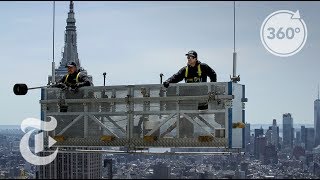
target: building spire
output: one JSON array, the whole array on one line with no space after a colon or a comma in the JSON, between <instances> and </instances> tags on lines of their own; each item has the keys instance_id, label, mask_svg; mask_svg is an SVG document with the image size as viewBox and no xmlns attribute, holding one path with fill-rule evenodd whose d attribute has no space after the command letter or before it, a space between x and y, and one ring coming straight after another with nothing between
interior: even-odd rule
<instances>
[{"instance_id":1,"label":"building spire","mask_svg":"<svg viewBox=\"0 0 320 180\"><path fill-rule=\"evenodd\" d=\"M319 101L319 82L318 85L318 98L317 98Z\"/></svg>"},{"instance_id":2,"label":"building spire","mask_svg":"<svg viewBox=\"0 0 320 180\"><path fill-rule=\"evenodd\" d=\"M70 1L70 11L68 12L73 12L73 1Z\"/></svg>"},{"instance_id":3,"label":"building spire","mask_svg":"<svg viewBox=\"0 0 320 180\"><path fill-rule=\"evenodd\" d=\"M74 10L74 5L73 1L70 1L68 16L66 20L67 26L66 24L65 37L65 43L63 55L62 60L61 60L59 69L63 70L68 62L74 62L76 63L78 68L81 68L81 66L80 62L78 58L77 45L77 37L76 26L75 24L76 22Z\"/></svg>"},{"instance_id":4,"label":"building spire","mask_svg":"<svg viewBox=\"0 0 320 180\"><path fill-rule=\"evenodd\" d=\"M66 25L64 37L64 46L62 54L62 58L59 65L58 69L55 69L55 77L57 77L53 79L61 79L64 75L68 73L66 66L66 64L70 62L74 62L77 64L77 68L83 72L83 73L87 74L87 71L81 67L80 61L78 57L77 46L77 37L76 26L75 24L76 22L74 10L74 2L70 1L68 16L66 20ZM52 81L52 76L48 78L48 82ZM92 78L89 74L88 76L92 81Z\"/></svg>"}]
</instances>

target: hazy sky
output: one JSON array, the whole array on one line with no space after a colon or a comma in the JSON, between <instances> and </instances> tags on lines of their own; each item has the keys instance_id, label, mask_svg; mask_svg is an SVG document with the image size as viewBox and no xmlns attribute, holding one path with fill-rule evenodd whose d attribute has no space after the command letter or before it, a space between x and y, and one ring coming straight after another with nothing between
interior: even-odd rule
<instances>
[{"instance_id":1,"label":"hazy sky","mask_svg":"<svg viewBox=\"0 0 320 180\"><path fill-rule=\"evenodd\" d=\"M165 80L186 64L185 53L192 49L198 52L199 60L208 64L217 72L219 82L229 81L232 72L233 32L233 2L123 2L75 2L74 6L77 30L77 37L79 58L82 65L93 78L93 83L99 86L103 85L103 72L107 72L107 85L148 84L154 84L159 83L159 74L163 72ZM319 22L320 12L320 2L236 2L236 50L238 54L238 67L237 72L241 78L240 84L246 85L246 96L249 100L246 104L246 121L250 123L272 123L272 119L277 119L278 123L282 124L282 114L290 112L293 117L294 123L312 124L314 116L313 107L314 101L317 97L317 87L320 75L320 61L318 53L320 52L320 26ZM15 96L12 90L14 83L25 83L30 87L46 85L48 76L51 72L52 50L52 14L53 2L0 2L0 42L1 84L0 88L1 114L0 125L19 124L26 118L31 117L40 118L40 90L30 90L26 96ZM260 29L265 17L277 10L287 10L294 11L298 10L308 29L308 36L305 46L299 53L286 58L273 55L265 49L260 39ZM61 61L61 54L64 44L64 34L69 6L69 2L56 2L55 51L56 65Z\"/></svg>"}]
</instances>

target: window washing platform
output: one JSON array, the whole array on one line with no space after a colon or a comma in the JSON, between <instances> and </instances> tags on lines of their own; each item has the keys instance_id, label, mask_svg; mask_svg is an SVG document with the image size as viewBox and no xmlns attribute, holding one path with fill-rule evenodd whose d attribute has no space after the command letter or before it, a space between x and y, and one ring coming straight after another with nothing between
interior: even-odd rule
<instances>
[{"instance_id":1,"label":"window washing platform","mask_svg":"<svg viewBox=\"0 0 320 180\"><path fill-rule=\"evenodd\" d=\"M193 148L197 147L235 149L244 148L245 106L246 99L245 94L245 86L234 82L210 82L206 83L183 83L171 84L168 89L159 84L81 87L78 92L74 92L53 88L41 88L41 120L50 121L50 115L57 120L57 126L54 131L45 132L44 141L50 136L57 141L52 147L88 147L92 148L113 147L123 147L130 151L161 147L182 148Z\"/></svg>"}]
</instances>

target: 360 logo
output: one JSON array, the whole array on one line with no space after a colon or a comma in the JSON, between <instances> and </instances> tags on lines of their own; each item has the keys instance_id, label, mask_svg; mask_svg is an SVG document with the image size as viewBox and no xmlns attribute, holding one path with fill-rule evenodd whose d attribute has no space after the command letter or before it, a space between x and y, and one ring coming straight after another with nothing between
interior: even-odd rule
<instances>
[{"instance_id":1,"label":"360 logo","mask_svg":"<svg viewBox=\"0 0 320 180\"><path fill-rule=\"evenodd\" d=\"M304 46L306 42L307 38L307 27L298 10L295 12L287 10L280 10L275 12L274 12L267 17L262 24L260 32L260 37L263 44L266 49L271 53L277 56L284 57L288 57L293 55L299 52Z\"/></svg>"},{"instance_id":2,"label":"360 logo","mask_svg":"<svg viewBox=\"0 0 320 180\"><path fill-rule=\"evenodd\" d=\"M45 156L38 156L34 154L35 153L38 153L44 150L44 136L43 132L39 133L35 135L35 145L34 153L31 150L30 151L29 141L31 134L36 130L34 129L26 133L27 127L30 127L45 131L51 131L55 129L57 125L57 121L54 117L50 116L49 115L50 120L49 122L41 121L40 119L32 118L28 118L23 120L21 124L21 130L27 134L23 136L20 142L20 150L21 154L26 161L32 164L37 165L45 165L50 163L56 158L58 151L58 147L51 155ZM48 147L50 147L57 142L54 139L49 136L48 137Z\"/></svg>"}]
</instances>

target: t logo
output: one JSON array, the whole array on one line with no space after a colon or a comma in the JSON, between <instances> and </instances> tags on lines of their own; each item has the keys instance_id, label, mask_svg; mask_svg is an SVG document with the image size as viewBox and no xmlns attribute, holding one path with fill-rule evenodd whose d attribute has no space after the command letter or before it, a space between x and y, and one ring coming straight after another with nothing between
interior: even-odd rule
<instances>
[{"instance_id":1,"label":"t logo","mask_svg":"<svg viewBox=\"0 0 320 180\"><path fill-rule=\"evenodd\" d=\"M21 130L27 134L23 136L20 142L20 150L21 154L26 161L32 164L37 165L45 165L50 163L56 158L58 151L58 147L54 152L54 153L48 156L41 157L36 155L32 152L31 152L29 144L30 135L35 131L35 129L31 130L30 131L26 133L26 130L27 127L31 127L45 131L51 131L55 129L57 125L57 121L54 117L50 116L50 120L49 122L41 121L40 119L32 118L28 118L23 120L21 124ZM44 137L43 132L40 133L35 135L35 153L38 153L44 150L44 141L43 143ZM50 147L57 142L54 139L49 136L48 137L48 147Z\"/></svg>"}]
</instances>

